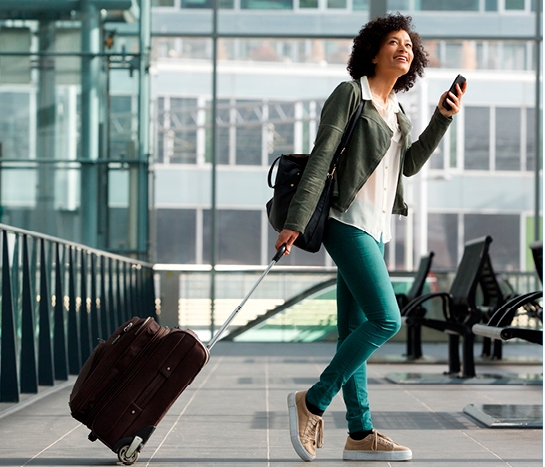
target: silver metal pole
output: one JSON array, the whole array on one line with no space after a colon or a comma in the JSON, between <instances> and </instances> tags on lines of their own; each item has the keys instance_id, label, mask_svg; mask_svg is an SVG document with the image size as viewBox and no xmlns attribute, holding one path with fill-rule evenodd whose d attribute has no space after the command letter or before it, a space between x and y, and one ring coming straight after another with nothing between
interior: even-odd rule
<instances>
[{"instance_id":1,"label":"silver metal pole","mask_svg":"<svg viewBox=\"0 0 545 467\"><path fill-rule=\"evenodd\" d=\"M139 26L140 30L139 45L140 58L139 63L139 121L138 125L139 143L138 153L139 163L137 169L137 192L135 201L136 207L136 227L137 234L135 246L139 253L140 259L148 259L149 217L149 179L150 127L150 77L149 73L151 41L151 0L140 0L140 17Z\"/></svg>"},{"instance_id":2,"label":"silver metal pole","mask_svg":"<svg viewBox=\"0 0 545 467\"><path fill-rule=\"evenodd\" d=\"M541 182L542 152L541 147L542 123L541 89L542 85L541 80L541 56L542 34L541 15L542 1L535 1L536 17L535 46L536 68L535 99L535 200L534 223L534 241L541 239L541 223L540 219L541 203Z\"/></svg>"},{"instance_id":3,"label":"silver metal pole","mask_svg":"<svg viewBox=\"0 0 545 467\"><path fill-rule=\"evenodd\" d=\"M217 126L216 122L217 110L217 53L218 31L217 25L218 21L218 0L213 0L213 28L212 33L213 51L212 60L213 64L212 81L212 104L211 115L212 119L211 128L211 160L212 164L211 185L211 263L210 300L211 300L210 319L210 335L213 336L215 327L215 309L216 287L216 274L218 238L217 225L217 190L216 186L217 182L217 167L216 146Z\"/></svg>"}]
</instances>

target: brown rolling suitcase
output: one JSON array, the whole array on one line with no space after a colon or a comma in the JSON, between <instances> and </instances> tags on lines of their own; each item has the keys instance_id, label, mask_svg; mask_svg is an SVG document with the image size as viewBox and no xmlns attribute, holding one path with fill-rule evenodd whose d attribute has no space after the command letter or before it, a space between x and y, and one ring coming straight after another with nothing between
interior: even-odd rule
<instances>
[{"instance_id":1,"label":"brown rolling suitcase","mask_svg":"<svg viewBox=\"0 0 545 467\"><path fill-rule=\"evenodd\" d=\"M89 436L90 441L100 440L118 455L119 460L128 466L136 462L142 448L168 410L182 392L194 379L209 359L209 352L258 285L272 267L283 255L286 248L282 247L247 295L207 345L203 344L192 331L162 327L152 318L134 318L120 326L107 340L100 342L82 368L71 393L69 404L72 416L92 430Z\"/></svg>"}]
</instances>

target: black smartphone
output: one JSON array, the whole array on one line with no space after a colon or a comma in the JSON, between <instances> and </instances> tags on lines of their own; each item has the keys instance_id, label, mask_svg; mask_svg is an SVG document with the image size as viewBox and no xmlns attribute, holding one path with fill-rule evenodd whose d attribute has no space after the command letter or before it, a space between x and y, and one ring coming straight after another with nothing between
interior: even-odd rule
<instances>
[{"instance_id":1,"label":"black smartphone","mask_svg":"<svg viewBox=\"0 0 545 467\"><path fill-rule=\"evenodd\" d=\"M457 84L461 87L462 87L466 80L466 78L459 74L455 79L452 84L449 90L449 92L451 92L457 96L457 92L456 85ZM442 105L446 110L451 110L451 107L446 100L448 96L443 100Z\"/></svg>"}]
</instances>

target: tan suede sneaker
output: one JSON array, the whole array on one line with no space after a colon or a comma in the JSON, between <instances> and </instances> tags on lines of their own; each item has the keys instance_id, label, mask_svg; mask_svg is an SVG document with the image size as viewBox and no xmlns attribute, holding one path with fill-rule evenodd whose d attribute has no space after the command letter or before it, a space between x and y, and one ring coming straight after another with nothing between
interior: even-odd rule
<instances>
[{"instance_id":1,"label":"tan suede sneaker","mask_svg":"<svg viewBox=\"0 0 545 467\"><path fill-rule=\"evenodd\" d=\"M373 429L373 433L369 435L362 440L353 440L349 435L343 453L343 460L359 460L382 461L406 461L412 459L412 451L408 448L398 444L388 437Z\"/></svg>"},{"instance_id":2,"label":"tan suede sneaker","mask_svg":"<svg viewBox=\"0 0 545 467\"><path fill-rule=\"evenodd\" d=\"M288 403L291 441L294 448L298 455L305 461L312 461L316 456L316 448L321 448L323 445L323 437L324 423L322 417L315 415L308 411L305 400L306 391L292 392L288 396Z\"/></svg>"}]
</instances>

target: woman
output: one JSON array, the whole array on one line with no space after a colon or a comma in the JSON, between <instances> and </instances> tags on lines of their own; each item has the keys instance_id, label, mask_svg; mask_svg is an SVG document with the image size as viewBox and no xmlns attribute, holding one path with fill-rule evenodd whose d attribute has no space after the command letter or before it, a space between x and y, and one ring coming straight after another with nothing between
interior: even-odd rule
<instances>
[{"instance_id":1,"label":"woman","mask_svg":"<svg viewBox=\"0 0 545 467\"><path fill-rule=\"evenodd\" d=\"M298 236L305 228L317 202L333 156L352 113L363 97L364 107L348 148L341 158L335 174L336 188L325 233L324 246L338 267L337 288L338 339L336 354L315 385L306 391L294 392L288 396L290 431L293 446L302 459L309 461L314 459L323 442L323 413L342 387L349 433L343 454L344 460L377 460L392 461L411 460L412 451L373 429L367 390L366 362L372 353L397 333L400 327L400 313L384 260L384 244L391 239L390 214L407 215L407 206L404 201L401 175L412 176L418 172L436 148L460 106L460 100L467 86L457 87L457 95L447 92L443 94L427 128L413 144L410 139L411 124L397 100L394 93L409 90L428 62L419 36L412 29L411 18L396 14L374 20L365 25L355 39L347 68L354 81L341 83L325 102L314 148L296 194L291 202L287 220L277 239L276 249L285 244L287 255ZM440 104L446 98L452 109L448 110Z\"/></svg>"}]
</instances>

